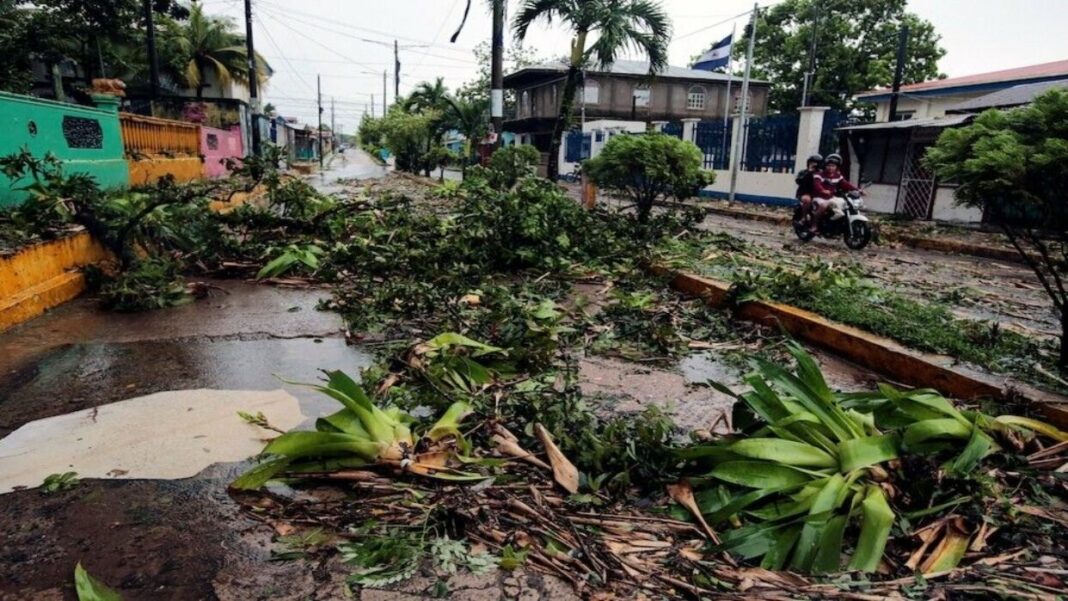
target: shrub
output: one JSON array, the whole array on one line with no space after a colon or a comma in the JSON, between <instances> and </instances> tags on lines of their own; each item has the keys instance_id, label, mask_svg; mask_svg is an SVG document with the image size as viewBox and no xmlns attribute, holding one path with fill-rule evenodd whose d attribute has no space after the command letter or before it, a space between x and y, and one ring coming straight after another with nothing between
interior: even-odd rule
<instances>
[{"instance_id":1,"label":"shrub","mask_svg":"<svg viewBox=\"0 0 1068 601\"><path fill-rule=\"evenodd\" d=\"M525 177L536 175L537 167L540 161L540 153L535 147L528 145L514 145L501 148L494 152L489 161L489 168L491 172L490 185L499 190L509 190Z\"/></svg>"},{"instance_id":2,"label":"shrub","mask_svg":"<svg viewBox=\"0 0 1068 601\"><path fill-rule=\"evenodd\" d=\"M598 156L583 163L583 169L594 182L606 189L629 198L636 203L639 221L643 223L647 221L654 201L660 196L682 200L695 195L700 188L714 181L714 173L701 169L702 157L700 150L693 144L674 137L661 134L621 135L612 138Z\"/></svg>"}]
</instances>

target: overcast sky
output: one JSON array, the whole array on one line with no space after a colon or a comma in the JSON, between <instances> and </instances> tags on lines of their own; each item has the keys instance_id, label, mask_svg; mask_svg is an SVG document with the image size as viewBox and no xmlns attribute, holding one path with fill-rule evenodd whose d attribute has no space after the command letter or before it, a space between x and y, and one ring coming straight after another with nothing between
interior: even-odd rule
<instances>
[{"instance_id":1,"label":"overcast sky","mask_svg":"<svg viewBox=\"0 0 1068 601\"><path fill-rule=\"evenodd\" d=\"M343 132L352 133L374 94L375 114L382 114L382 71L388 71L388 99L393 100L393 39L401 44L401 94L405 94L421 81L442 77L451 89L472 78L477 68L470 50L479 42L490 38L491 24L485 0L475 0L467 25L455 45L448 41L461 18L465 0L254 0L256 48L276 69L264 96L284 114L314 123L316 74L321 74L324 99L336 98L336 123ZM948 53L939 66L950 77L1059 60L1068 59L1068 0L909 0L909 8L934 24ZM744 17L737 16L752 7L752 0L662 0L675 28L669 56L672 64L685 65L689 58L731 32L732 23L744 24ZM569 36L565 30L539 27L530 31L525 45L547 58L567 53ZM243 0L200 0L207 12L243 19ZM761 0L761 6L771 5L774 0ZM513 12L519 1L509 0ZM329 124L329 109L323 119Z\"/></svg>"}]
</instances>

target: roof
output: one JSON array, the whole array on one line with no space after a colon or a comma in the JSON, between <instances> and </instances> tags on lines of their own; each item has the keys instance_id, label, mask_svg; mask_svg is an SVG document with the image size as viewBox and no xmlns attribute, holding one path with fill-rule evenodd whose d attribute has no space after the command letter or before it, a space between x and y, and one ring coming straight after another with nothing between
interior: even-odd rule
<instances>
[{"instance_id":1,"label":"roof","mask_svg":"<svg viewBox=\"0 0 1068 601\"><path fill-rule=\"evenodd\" d=\"M969 112L983 110L989 108L1004 108L1018 106L1031 103L1035 97L1052 88L1068 87L1068 78L1028 84L1022 84L1001 90L982 96L963 101L946 108L947 112Z\"/></svg>"},{"instance_id":2,"label":"roof","mask_svg":"<svg viewBox=\"0 0 1068 601\"><path fill-rule=\"evenodd\" d=\"M925 92L930 93L959 88L999 84L1024 83L1068 77L1068 59L1041 64L965 76L933 80L900 86L900 92L910 93ZM875 100L884 96L888 98L892 92L890 89L877 89L856 94L856 98Z\"/></svg>"},{"instance_id":3,"label":"roof","mask_svg":"<svg viewBox=\"0 0 1068 601\"><path fill-rule=\"evenodd\" d=\"M954 126L963 124L973 119L976 115L968 114L960 114L958 115L948 115L944 117L924 119L909 119L897 121L872 123L837 128L838 131L856 131L917 128L941 128Z\"/></svg>"},{"instance_id":4,"label":"roof","mask_svg":"<svg viewBox=\"0 0 1068 601\"><path fill-rule=\"evenodd\" d=\"M656 77L663 78L725 82L731 79L727 74L674 66L668 66L662 71L655 73ZM606 68L595 68L587 69L587 74L606 74L626 76L643 77L649 75L649 61L617 60ZM505 84L527 75L537 73L565 73L569 67L564 61L552 61L522 68L505 76ZM766 81L751 79L749 83L762 84L769 84ZM736 76L733 81L739 81Z\"/></svg>"}]
</instances>

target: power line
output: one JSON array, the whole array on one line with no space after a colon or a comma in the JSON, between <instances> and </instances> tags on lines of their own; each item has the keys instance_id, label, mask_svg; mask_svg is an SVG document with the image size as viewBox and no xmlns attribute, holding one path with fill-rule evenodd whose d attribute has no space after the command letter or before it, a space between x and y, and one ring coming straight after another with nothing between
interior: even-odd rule
<instances>
[{"instance_id":1,"label":"power line","mask_svg":"<svg viewBox=\"0 0 1068 601\"><path fill-rule=\"evenodd\" d=\"M346 55L302 32L291 26L280 17L272 12L261 9L261 13L264 14L287 29L315 44L340 57L347 60L352 64L366 68L370 72L377 73L377 71L372 71L370 66L364 64Z\"/></svg>"},{"instance_id":2,"label":"power line","mask_svg":"<svg viewBox=\"0 0 1068 601\"><path fill-rule=\"evenodd\" d=\"M752 9L750 9L738 14L708 26L703 27L680 36L676 36L672 41L676 41L687 38L735 20L752 12ZM762 9L781 3L784 0L777 0L760 7Z\"/></svg>"},{"instance_id":3,"label":"power line","mask_svg":"<svg viewBox=\"0 0 1068 601\"><path fill-rule=\"evenodd\" d=\"M288 57L283 52L281 48L274 39L270 31L262 21L261 19L260 25L272 46L276 49L283 60L290 68L300 81L309 91L313 88L310 85L304 78L302 74L293 66ZM257 6L259 8L258 3Z\"/></svg>"},{"instance_id":4,"label":"power line","mask_svg":"<svg viewBox=\"0 0 1068 601\"><path fill-rule=\"evenodd\" d=\"M315 20L332 25L338 25L337 21L322 16L296 10L286 6L275 4L273 0L258 0L260 3L264 2L279 10L284 10L287 16L296 15L300 15L307 19ZM379 30L343 23L344 27L355 30L369 32L378 35L384 36L388 39L378 43L390 43L390 40L395 39L424 44L428 42L422 40ZM473 48L442 44L436 46L441 49L467 53L473 52Z\"/></svg>"}]
</instances>

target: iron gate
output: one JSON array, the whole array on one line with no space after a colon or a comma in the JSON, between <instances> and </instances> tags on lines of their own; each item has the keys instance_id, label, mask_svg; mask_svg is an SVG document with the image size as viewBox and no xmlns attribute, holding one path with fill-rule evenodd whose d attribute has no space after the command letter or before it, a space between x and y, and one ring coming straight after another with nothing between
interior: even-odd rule
<instances>
[{"instance_id":1,"label":"iron gate","mask_svg":"<svg viewBox=\"0 0 1068 601\"><path fill-rule=\"evenodd\" d=\"M925 220L930 218L936 186L934 175L924 166L922 160L930 144L924 143L910 143L907 149L901 180L899 186L895 209L896 213L908 215L913 218Z\"/></svg>"}]
</instances>

